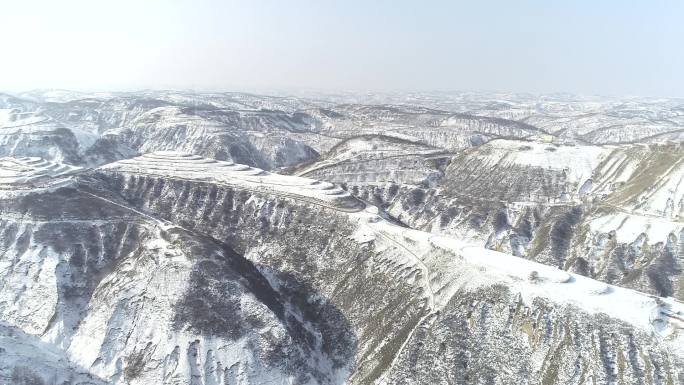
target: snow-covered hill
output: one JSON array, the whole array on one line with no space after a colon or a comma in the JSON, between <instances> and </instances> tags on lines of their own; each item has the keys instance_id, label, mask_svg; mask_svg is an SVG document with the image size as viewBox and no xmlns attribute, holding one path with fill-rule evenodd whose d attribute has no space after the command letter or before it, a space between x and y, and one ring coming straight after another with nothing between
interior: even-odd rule
<instances>
[{"instance_id":1,"label":"snow-covered hill","mask_svg":"<svg viewBox=\"0 0 684 385\"><path fill-rule=\"evenodd\" d=\"M244 384L283 383L314 384L423 383L437 374L433 368L442 367L453 383L521 382L562 384L592 377L596 382L655 383L681 380L684 355L683 305L672 298L660 298L614 286L447 237L401 227L375 207L363 203L337 187L310 179L274 174L247 166L175 152L158 152L70 175L71 185L49 189L27 186L20 194L4 192L0 196L1 230L3 235L0 298L0 315L7 326L27 335L11 342L0 357L0 375L11 379L15 372L46 382L73 373L75 383L155 384L159 383ZM49 346L60 366L46 361L40 368L16 364L30 352L29 344ZM16 170L16 164L4 160L4 169Z\"/></svg>"},{"instance_id":2,"label":"snow-covered hill","mask_svg":"<svg viewBox=\"0 0 684 385\"><path fill-rule=\"evenodd\" d=\"M0 98L0 384L298 384L509 384L677 384L684 381L684 173L681 129L684 106L680 100L462 93L365 94L291 96L163 91L88 94L49 89Z\"/></svg>"}]
</instances>

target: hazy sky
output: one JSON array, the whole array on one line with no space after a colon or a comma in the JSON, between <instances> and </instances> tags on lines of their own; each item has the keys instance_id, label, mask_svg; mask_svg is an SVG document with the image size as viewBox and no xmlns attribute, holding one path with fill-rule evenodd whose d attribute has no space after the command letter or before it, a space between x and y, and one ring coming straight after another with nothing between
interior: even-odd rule
<instances>
[{"instance_id":1,"label":"hazy sky","mask_svg":"<svg viewBox=\"0 0 684 385\"><path fill-rule=\"evenodd\" d=\"M111 0L8 0L0 2L0 90L24 90L34 88L106 89L179 88L230 90L253 89L386 90L478 90L532 92L570 92L586 94L684 96L684 1L577 0L424 1L325 1Z\"/></svg>"}]
</instances>

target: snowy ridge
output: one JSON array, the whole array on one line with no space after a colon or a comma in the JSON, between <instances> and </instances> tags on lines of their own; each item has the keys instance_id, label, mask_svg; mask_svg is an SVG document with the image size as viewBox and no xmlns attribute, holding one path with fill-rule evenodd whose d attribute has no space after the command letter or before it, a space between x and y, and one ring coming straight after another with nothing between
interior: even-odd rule
<instances>
[{"instance_id":1,"label":"snowy ridge","mask_svg":"<svg viewBox=\"0 0 684 385\"><path fill-rule=\"evenodd\" d=\"M512 140L494 140L485 145L493 150L488 156L491 162L496 163L502 162L503 164L512 163L512 164L558 170L566 170L569 181L580 183L591 178L593 171L598 165L610 152L610 148L597 146L568 146L564 145L558 146L549 143L535 142L523 142Z\"/></svg>"},{"instance_id":2,"label":"snowy ridge","mask_svg":"<svg viewBox=\"0 0 684 385\"><path fill-rule=\"evenodd\" d=\"M681 236L684 232L684 222L644 215L636 215L625 212L618 212L608 215L600 216L590 220L589 225L589 229L594 232L615 232L617 242L629 243L639 241L640 236L645 236L648 243L667 242L669 236Z\"/></svg>"},{"instance_id":3,"label":"snowy ridge","mask_svg":"<svg viewBox=\"0 0 684 385\"><path fill-rule=\"evenodd\" d=\"M128 160L124 160L103 166L98 170L107 171L122 171L127 173L162 176L174 179L186 179L238 186L242 188L264 192L269 192L309 199L318 204L345 211L360 211L365 205L338 186L328 182L323 182L306 178L285 176L268 172L261 169L226 161L220 161L184 153L168 151L159 151Z\"/></svg>"},{"instance_id":4,"label":"snowy ridge","mask_svg":"<svg viewBox=\"0 0 684 385\"><path fill-rule=\"evenodd\" d=\"M4 157L0 159L0 190L6 190L29 189L44 187L53 187L57 185L62 185L70 180L70 176L82 170L83 168L60 163L47 161L38 157L24 157L18 158Z\"/></svg>"},{"instance_id":5,"label":"snowy ridge","mask_svg":"<svg viewBox=\"0 0 684 385\"><path fill-rule=\"evenodd\" d=\"M441 174L437 169L436 162L430 160L449 157L444 150L438 149L425 145L382 135L365 135L346 140L338 144L323 158L312 164L305 164L301 167L292 169L292 174L331 181L338 183L347 183L362 184L366 182L373 183L388 181L417 184L427 180L438 180Z\"/></svg>"},{"instance_id":6,"label":"snowy ridge","mask_svg":"<svg viewBox=\"0 0 684 385\"><path fill-rule=\"evenodd\" d=\"M473 288L498 284L504 284L530 304L535 297L545 298L560 305L575 306L591 314L602 313L630 324L647 332L651 331L674 349L680 357L684 357L684 304L672 298L661 298L636 291L611 285L589 278L515 256L483 248L452 238L397 226L381 219L372 209L363 212L351 214L359 219L360 226L355 238L360 242L376 241L376 247L392 247L398 244L414 257L414 263L422 268L428 277L426 291L434 296L428 300L434 312L440 310L461 287ZM456 272L471 271L468 281L454 279Z\"/></svg>"}]
</instances>

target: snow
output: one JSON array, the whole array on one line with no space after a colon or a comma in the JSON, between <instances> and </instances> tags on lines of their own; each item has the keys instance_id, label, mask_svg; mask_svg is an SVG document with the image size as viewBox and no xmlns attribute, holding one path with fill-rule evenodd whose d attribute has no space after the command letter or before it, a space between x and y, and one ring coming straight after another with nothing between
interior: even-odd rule
<instances>
[{"instance_id":1,"label":"snow","mask_svg":"<svg viewBox=\"0 0 684 385\"><path fill-rule=\"evenodd\" d=\"M100 137L99 133L89 131L79 128L74 127L70 127L70 131L72 132L76 139L78 143L80 150L84 151L91 147Z\"/></svg>"},{"instance_id":2,"label":"snow","mask_svg":"<svg viewBox=\"0 0 684 385\"><path fill-rule=\"evenodd\" d=\"M28 368L32 374L36 375L46 383L94 384L105 384L105 381L97 379L84 369L78 367L69 361L62 350L50 344L43 342L37 337L25 333L21 330L0 321L0 347L2 347L2 354L0 354L0 373L11 373L14 368L21 367ZM10 378L4 378L0 374L0 384L10 384Z\"/></svg>"},{"instance_id":3,"label":"snow","mask_svg":"<svg viewBox=\"0 0 684 385\"><path fill-rule=\"evenodd\" d=\"M657 182L654 186L650 186L639 198L640 203L637 208L641 211L659 215L671 218L675 218L679 216L680 212L684 213L684 208L682 205L684 201L684 161L680 161L670 167Z\"/></svg>"},{"instance_id":4,"label":"snow","mask_svg":"<svg viewBox=\"0 0 684 385\"><path fill-rule=\"evenodd\" d=\"M596 170L599 175L605 175L601 182L608 183L619 183L628 181L629 179L638 168L638 162L636 162L632 159L623 151L614 151L607 159L603 167ZM610 190L605 191L610 193Z\"/></svg>"},{"instance_id":5,"label":"snow","mask_svg":"<svg viewBox=\"0 0 684 385\"><path fill-rule=\"evenodd\" d=\"M550 143L528 142L523 142L516 140L494 140L485 145L493 151L488 156L494 164L498 162L523 166L528 166L556 170L565 170L569 180L580 184L591 178L593 171L611 151L609 148L597 146L576 146L564 145L556 146Z\"/></svg>"},{"instance_id":6,"label":"snow","mask_svg":"<svg viewBox=\"0 0 684 385\"><path fill-rule=\"evenodd\" d=\"M608 233L615 230L617 242L622 243L632 243L642 234L646 235L650 244L661 242L665 243L670 234L678 235L684 228L684 223L670 220L663 218L652 217L641 215L635 215L623 212L617 212L609 215L601 216L591 220L589 223L590 231L595 232Z\"/></svg>"},{"instance_id":7,"label":"snow","mask_svg":"<svg viewBox=\"0 0 684 385\"><path fill-rule=\"evenodd\" d=\"M31 112L25 113L18 112L17 110L11 109L0 109L0 133L4 134L22 132L33 132L39 129L31 126L33 125L45 122L49 120L49 118L40 114Z\"/></svg>"},{"instance_id":8,"label":"snow","mask_svg":"<svg viewBox=\"0 0 684 385\"><path fill-rule=\"evenodd\" d=\"M38 157L24 157L18 158L8 157L4 157L0 159L0 191L5 190L13 191L20 188L25 189L29 189L37 187L53 187L57 185L63 185L71 180L71 176L81 171L82 168L61 163L47 161Z\"/></svg>"},{"instance_id":9,"label":"snow","mask_svg":"<svg viewBox=\"0 0 684 385\"><path fill-rule=\"evenodd\" d=\"M109 98L114 97L114 93L104 92L83 92L60 89L38 89L21 93L17 95L22 98L28 100L40 102L46 102L63 103L76 100L90 98Z\"/></svg>"},{"instance_id":10,"label":"snow","mask_svg":"<svg viewBox=\"0 0 684 385\"><path fill-rule=\"evenodd\" d=\"M132 173L151 175L160 175L175 179L186 179L238 186L245 189L262 191L313 199L318 204L337 208L341 200L355 200L350 194L339 187L329 183L306 178L287 176L272 173L256 168L224 161L219 161L179 152L165 151L159 151L128 160L124 160L100 167L100 170L122 171Z\"/></svg>"}]
</instances>

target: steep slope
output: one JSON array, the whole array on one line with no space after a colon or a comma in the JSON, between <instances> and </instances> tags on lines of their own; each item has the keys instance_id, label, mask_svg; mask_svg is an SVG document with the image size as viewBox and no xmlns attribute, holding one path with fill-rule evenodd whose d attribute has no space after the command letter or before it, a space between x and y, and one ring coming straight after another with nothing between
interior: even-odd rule
<instances>
[{"instance_id":1,"label":"steep slope","mask_svg":"<svg viewBox=\"0 0 684 385\"><path fill-rule=\"evenodd\" d=\"M650 383L681 381L681 305L670 299L659 299L578 276L445 238L392 225L375 213L350 204L344 194L342 203L309 188L311 181L262 173L256 175L225 173L221 167L201 167L202 159L194 159L190 168L187 155L159 154L108 166L95 174L108 191L114 191L137 209L223 241L245 255L265 272L274 268L295 277L318 291L345 315L359 340L349 383L401 383L410 377L419 383L428 377L428 361L449 369L448 383L487 383L491 381L559 384L591 378L599 382ZM518 369L508 371L512 351L519 363Z\"/></svg>"},{"instance_id":2,"label":"steep slope","mask_svg":"<svg viewBox=\"0 0 684 385\"><path fill-rule=\"evenodd\" d=\"M346 361L355 344L342 315L321 298L319 302L303 302L295 290L308 290L296 281L264 276L248 261L224 244L207 237L164 222L98 194L90 188L91 179L78 180L70 176L66 182L44 180L39 188L19 178L12 181L15 187L0 197L0 232L2 236L0 272L3 278L0 287L0 318L9 326L27 334L34 347L44 344L63 356L52 359L61 362L61 367L48 360L24 369L27 364L41 359L32 357L29 342L11 341L0 356L0 376L7 378L21 375L36 383L64 377L68 368L84 368L92 379L74 383L188 384L235 383L256 384L278 381L299 383L334 384L347 373ZM340 342L340 346L322 345L323 334Z\"/></svg>"}]
</instances>

